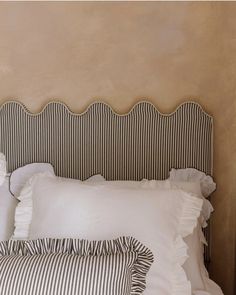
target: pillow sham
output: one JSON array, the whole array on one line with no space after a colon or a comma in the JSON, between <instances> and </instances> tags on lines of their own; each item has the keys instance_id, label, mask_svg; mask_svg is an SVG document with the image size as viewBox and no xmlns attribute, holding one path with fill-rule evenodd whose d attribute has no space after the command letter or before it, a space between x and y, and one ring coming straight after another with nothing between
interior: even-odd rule
<instances>
[{"instance_id":1,"label":"pillow sham","mask_svg":"<svg viewBox=\"0 0 236 295\"><path fill-rule=\"evenodd\" d=\"M200 223L194 230L193 234L188 236L184 239L188 247L188 258L183 266L186 271L187 277L191 281L192 291L193 295L224 295L221 289L214 281L210 279L204 263L204 244L207 244L201 228Z\"/></svg>"},{"instance_id":2,"label":"pillow sham","mask_svg":"<svg viewBox=\"0 0 236 295\"><path fill-rule=\"evenodd\" d=\"M7 174L6 159L4 154L0 152L0 241L3 241L8 239L12 236L14 229L14 216L15 210L17 203L17 199L13 198L9 191L9 177Z\"/></svg>"},{"instance_id":3,"label":"pillow sham","mask_svg":"<svg viewBox=\"0 0 236 295\"><path fill-rule=\"evenodd\" d=\"M210 196L216 189L216 185L211 176L207 175L199 170L192 168L187 168L185 169L172 169L170 172L170 180L173 184L175 183L179 188L178 184L182 183L191 184L190 186L184 185L182 188L197 195L198 197L203 199L203 205L197 228L195 228L193 234L188 236L184 239L188 247L188 258L183 266L186 272L188 278L191 282L192 287L192 291L194 295L202 295L204 291L204 295L224 295L221 289L215 282L211 280L205 266L204 259L204 244L207 245L207 243L203 233L202 228L207 227L207 222L213 212L213 208L210 202L206 198ZM200 193L199 190L198 185L200 188Z\"/></svg>"},{"instance_id":4,"label":"pillow sham","mask_svg":"<svg viewBox=\"0 0 236 295\"><path fill-rule=\"evenodd\" d=\"M182 266L187 256L187 247L182 238L191 233L196 225L203 201L181 190L160 188L146 188L142 187L134 188L126 188L107 186L106 183L97 185L70 179L60 178L45 174L33 176L23 189L19 198L21 201L19 205L23 208L31 202L33 209L29 238L34 239L47 237L54 238L75 238L79 237L91 240L100 240L113 239L120 235L134 236L149 248L154 253L154 263L147 277L147 289L144 294L152 295L157 294L191 295L191 286L187 279Z\"/></svg>"},{"instance_id":5,"label":"pillow sham","mask_svg":"<svg viewBox=\"0 0 236 295\"><path fill-rule=\"evenodd\" d=\"M34 175L39 173L43 173L46 172L55 175L53 166L49 163L32 163L18 168L11 173L10 178L10 191L14 196L18 197L21 191L25 184L28 180L30 178Z\"/></svg>"},{"instance_id":6,"label":"pillow sham","mask_svg":"<svg viewBox=\"0 0 236 295\"><path fill-rule=\"evenodd\" d=\"M60 294L75 295L141 295L145 288L145 277L153 261L153 255L149 249L133 238L123 237L115 240L105 241L93 241L65 239L61 240L47 239L31 241L9 241L4 243L0 243L0 294L29 295L56 295Z\"/></svg>"},{"instance_id":7,"label":"pillow sham","mask_svg":"<svg viewBox=\"0 0 236 295\"><path fill-rule=\"evenodd\" d=\"M32 217L32 200L31 198L27 198L22 202L18 203L17 207L15 209L14 223L15 223L14 233L10 236L14 239L28 239L29 235L29 228L31 223ZM100 183L101 179L100 175L94 175L83 182L93 184ZM42 174L46 175L51 176L49 175L54 176L54 171L53 174L50 168L45 170ZM31 181L30 177L26 182L26 191L28 186L27 184L31 182ZM21 193L18 199L19 200L23 201L22 200ZM40 175L41 173L34 175L37 179L37 175ZM23 181L19 183L22 187ZM39 168L41 169L44 167L42 166ZM50 166L45 166L46 168ZM69 183L70 179L68 179Z\"/></svg>"},{"instance_id":8,"label":"pillow sham","mask_svg":"<svg viewBox=\"0 0 236 295\"><path fill-rule=\"evenodd\" d=\"M216 184L213 180L211 176L205 174L205 173L194 168L176 169L172 168L170 172L169 180L173 181L177 181L194 182L199 183L201 188L202 195L206 198L210 196L215 190L216 188Z\"/></svg>"},{"instance_id":9,"label":"pillow sham","mask_svg":"<svg viewBox=\"0 0 236 295\"><path fill-rule=\"evenodd\" d=\"M0 241L8 240L13 236L14 228L15 210L18 202L16 198L13 197L10 191L10 186L14 194L18 195L21 189L30 177L36 173L38 173L41 171L45 172L46 171L54 175L53 167L49 164L41 163L33 163L17 169L9 176L7 173L6 163L6 159L3 153L0 153Z\"/></svg>"},{"instance_id":10,"label":"pillow sham","mask_svg":"<svg viewBox=\"0 0 236 295\"><path fill-rule=\"evenodd\" d=\"M132 188L136 187L137 188L141 186L146 187L173 189L181 189L189 193L191 193L203 200L203 204L200 216L198 220L198 226L194 229L193 233L184 238L184 240L188 247L187 254L188 256L183 266L188 279L190 281L193 294L200 294L201 290L206 295L214 294L215 295L222 295L223 293L218 285L210 279L204 263L204 249L203 244L208 245L201 228L207 226L207 222L213 210L211 203L206 198L210 192L211 194L215 189L216 185L211 177L202 172L192 168L188 168L186 169L172 169L170 179L163 181L150 180L134 181L106 181L106 186L127 187ZM99 183L105 182L105 178L101 176L97 178ZM205 193L205 197L202 196L202 189Z\"/></svg>"},{"instance_id":11,"label":"pillow sham","mask_svg":"<svg viewBox=\"0 0 236 295\"><path fill-rule=\"evenodd\" d=\"M14 230L14 220L15 210L18 202L16 198L13 197L9 191L9 176L6 176L3 183L0 187L0 241L4 241L9 239L12 237Z\"/></svg>"}]
</instances>

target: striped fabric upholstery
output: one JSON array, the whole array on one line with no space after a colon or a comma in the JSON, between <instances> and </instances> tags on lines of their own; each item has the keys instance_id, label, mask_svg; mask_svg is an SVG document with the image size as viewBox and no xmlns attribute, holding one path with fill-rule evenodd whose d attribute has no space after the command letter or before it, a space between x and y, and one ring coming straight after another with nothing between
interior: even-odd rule
<instances>
[{"instance_id":1,"label":"striped fabric upholstery","mask_svg":"<svg viewBox=\"0 0 236 295\"><path fill-rule=\"evenodd\" d=\"M90 242L83 240L76 240L68 239L58 240L48 239L32 241L11 241L0 243L0 294L9 295L57 295L61 294L72 295L135 295L142 294L145 288L145 277L150 267L153 260L153 255L148 249L135 239L124 237L115 240L109 241Z\"/></svg>"},{"instance_id":2,"label":"striped fabric upholstery","mask_svg":"<svg viewBox=\"0 0 236 295\"><path fill-rule=\"evenodd\" d=\"M46 105L42 112L32 115L20 102L7 102L0 107L0 151L6 155L9 172L23 165L34 162L48 162L53 165L58 176L74 178L83 180L95 174L101 174L108 180L140 180L144 178L161 180L167 178L171 168L183 168L192 167L211 175L213 163L213 118L203 111L199 104L192 102L187 102L179 106L173 114L165 115L160 113L153 104L146 101L136 104L128 114L118 115L106 104L99 102L92 104L83 114L75 114L70 111L65 104L58 102L52 102ZM204 257L207 263L210 259L209 246ZM209 226L205 233L209 242Z\"/></svg>"},{"instance_id":3,"label":"striped fabric upholstery","mask_svg":"<svg viewBox=\"0 0 236 295\"><path fill-rule=\"evenodd\" d=\"M116 115L109 106L103 103L93 103L84 114L72 114L64 104L52 102L47 105L41 113L34 115L30 114L20 103L14 102L4 103L0 109L0 151L6 155L9 172L23 165L34 162L49 162L55 166L56 175L84 180L92 175L100 173L108 180L139 180L144 178L149 179L166 179L171 168L180 168L193 167L208 174L212 173L212 118L204 112L198 104L191 102L183 104L173 113L169 115L162 115L151 103L145 102L137 103L127 115Z\"/></svg>"}]
</instances>

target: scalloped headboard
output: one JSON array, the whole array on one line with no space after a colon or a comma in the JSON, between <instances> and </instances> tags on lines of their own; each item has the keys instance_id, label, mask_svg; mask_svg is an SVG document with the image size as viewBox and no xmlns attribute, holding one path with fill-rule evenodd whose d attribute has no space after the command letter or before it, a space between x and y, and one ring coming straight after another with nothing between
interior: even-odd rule
<instances>
[{"instance_id":1,"label":"scalloped headboard","mask_svg":"<svg viewBox=\"0 0 236 295\"><path fill-rule=\"evenodd\" d=\"M59 102L52 102L46 105L39 114L31 114L22 104L13 101L4 103L0 109L0 151L6 155L9 172L23 165L34 162L49 162L54 166L56 174L60 176L75 178L84 180L94 174L100 173L110 180L166 179L171 167L177 168L194 167L208 174L212 174L212 117L205 112L199 104L192 102L187 102L181 105L172 114L161 114L152 103L145 101L136 104L128 114L118 115L106 104L99 102L90 105L86 111L80 114L75 114L70 111L67 106Z\"/></svg>"},{"instance_id":2,"label":"scalloped headboard","mask_svg":"<svg viewBox=\"0 0 236 295\"><path fill-rule=\"evenodd\" d=\"M52 102L46 105L39 114L31 114L22 104L13 101L3 104L0 109L0 152L5 153L8 164L8 171L10 172L19 167L32 162L49 162L54 166L56 174L60 176L75 178L84 180L92 175L100 173L108 180L166 179L171 168L180 168L193 167L206 173L212 175L213 153L213 118L205 112L199 104L192 102L187 102L181 105L172 114L161 114L154 105L146 101L136 104L128 114L118 115L106 104L99 102L90 105L86 111L80 114L73 114L64 103ZM210 263L210 247L204 250L206 264ZM209 228L205 232L208 242L210 234Z\"/></svg>"}]
</instances>

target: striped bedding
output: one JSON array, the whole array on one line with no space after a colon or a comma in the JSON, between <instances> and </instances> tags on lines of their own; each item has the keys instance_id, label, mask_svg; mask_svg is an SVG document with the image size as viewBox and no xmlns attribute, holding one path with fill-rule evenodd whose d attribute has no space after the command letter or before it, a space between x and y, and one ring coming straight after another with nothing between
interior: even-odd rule
<instances>
[{"instance_id":1,"label":"striped bedding","mask_svg":"<svg viewBox=\"0 0 236 295\"><path fill-rule=\"evenodd\" d=\"M57 295L61 294L72 295L137 295L142 294L145 288L145 277L153 261L153 256L150 250L133 238L123 237L115 240L90 242L85 240L65 239L45 239L30 241L9 241L0 243L0 294L5 295Z\"/></svg>"}]
</instances>

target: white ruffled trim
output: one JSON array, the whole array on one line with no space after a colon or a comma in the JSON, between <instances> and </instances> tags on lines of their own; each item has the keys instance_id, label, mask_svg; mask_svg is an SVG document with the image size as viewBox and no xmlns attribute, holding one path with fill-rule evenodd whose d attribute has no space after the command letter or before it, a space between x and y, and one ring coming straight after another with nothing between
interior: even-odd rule
<instances>
[{"instance_id":1,"label":"white ruffled trim","mask_svg":"<svg viewBox=\"0 0 236 295\"><path fill-rule=\"evenodd\" d=\"M0 186L4 183L7 172L6 165L6 159L4 154L2 153L0 153Z\"/></svg>"},{"instance_id":2,"label":"white ruffled trim","mask_svg":"<svg viewBox=\"0 0 236 295\"><path fill-rule=\"evenodd\" d=\"M194 229L197 225L199 216L200 216L203 204L203 200L199 198L193 194L189 193L183 192L185 200L183 211L183 215L181 219L179 230L179 233L183 238L187 236L192 233Z\"/></svg>"},{"instance_id":3,"label":"white ruffled trim","mask_svg":"<svg viewBox=\"0 0 236 295\"><path fill-rule=\"evenodd\" d=\"M207 198L211 193L215 191L216 187L216 183L213 180L211 176L205 174L205 173L193 168L180 169L176 169L172 168L170 172L170 176L169 179L173 181L183 181L200 182L201 189L203 196Z\"/></svg>"},{"instance_id":4,"label":"white ruffled trim","mask_svg":"<svg viewBox=\"0 0 236 295\"><path fill-rule=\"evenodd\" d=\"M32 197L33 191L33 186L35 182L39 176L44 176L55 177L49 172L45 172L43 173L39 173L32 176L27 182L20 193L18 200L20 201L17 206L15 212L15 228L14 233L12 239L23 240L28 239L31 221L32 221L33 201Z\"/></svg>"},{"instance_id":5,"label":"white ruffled trim","mask_svg":"<svg viewBox=\"0 0 236 295\"><path fill-rule=\"evenodd\" d=\"M203 200L203 204L201 214L199 218L199 221L201 225L203 228L207 227L207 222L210 218L211 214L214 210L213 206L212 205L209 200L204 197L201 194L197 196ZM191 193L191 191L189 189L188 191L183 188L182 185L183 181L177 181L168 179L166 182L169 183L169 187L171 188L178 189L182 189L187 192ZM184 182L186 182L185 180Z\"/></svg>"},{"instance_id":6,"label":"white ruffled trim","mask_svg":"<svg viewBox=\"0 0 236 295\"><path fill-rule=\"evenodd\" d=\"M33 194L32 189L35 182L39 176L45 176L52 177L56 176L50 172L52 171L48 171L44 172L41 172L33 175L26 183L22 189L18 197L16 198L20 201L18 204L15 211L15 228L14 233L12 237L12 239L17 240L24 240L28 239L29 235L30 227L32 219L33 205L32 192ZM93 176L88 179L84 182L100 182L102 176Z\"/></svg>"},{"instance_id":7,"label":"white ruffled trim","mask_svg":"<svg viewBox=\"0 0 236 295\"><path fill-rule=\"evenodd\" d=\"M208 225L207 221L210 219L211 214L214 210L214 209L212 205L209 200L206 200L208 199L203 198L203 204L200 218L199 220L202 227L202 228L206 228Z\"/></svg>"},{"instance_id":8,"label":"white ruffled trim","mask_svg":"<svg viewBox=\"0 0 236 295\"><path fill-rule=\"evenodd\" d=\"M187 252L188 247L183 238L187 236L192 233L198 222L198 219L200 215L203 203L203 200L198 198L192 194L183 191L184 196L185 200L179 227L178 234L175 241L174 248L174 258L173 256L174 264L174 269L172 283L172 295L191 295L191 282L187 278L185 271L183 268L183 266L188 257Z\"/></svg>"},{"instance_id":9,"label":"white ruffled trim","mask_svg":"<svg viewBox=\"0 0 236 295\"><path fill-rule=\"evenodd\" d=\"M194 199L196 198L192 198L189 205L187 202L184 211L183 218L182 220L188 219L192 212L195 217L190 223L195 226L191 230L191 226L185 226L183 221L181 224L182 229L179 230L182 232L182 235L187 235L191 234L187 232L187 229L192 232L196 225L197 225L197 221L201 212L200 218L204 218L205 222L210 218L211 213L213 209L209 201L203 198L202 199L198 198L196 199L203 202L199 210L199 204L195 203ZM209 278L208 273L205 267L201 267L200 271L203 281L205 285L205 290L194 290L193 293L195 295L223 295L222 291L218 285L213 281ZM179 285L177 284L174 294L175 295L187 294L191 294L191 283L187 279L185 272L182 267L182 283ZM183 240L182 247L180 240L176 242L176 253L183 253L177 256L180 263L182 260L181 268L187 258L183 259L185 250L187 251L187 245ZM202 231L201 227L199 227L200 239L201 243L207 245L207 242ZM181 282L181 271L177 272L176 270L176 282ZM184 274L186 279L186 280L190 285L190 292L188 288L189 286L184 280ZM202 210L201 207L205 207L207 211ZM190 198L190 196L186 194L186 198Z\"/></svg>"},{"instance_id":10,"label":"white ruffled trim","mask_svg":"<svg viewBox=\"0 0 236 295\"><path fill-rule=\"evenodd\" d=\"M175 262L172 281L172 294L175 295L181 295L185 294L186 295L190 295L191 293L191 285L190 281L188 281L186 274L182 266L187 259L188 257L187 250L188 248L186 244L181 236L178 236L175 241L174 248L175 248L174 252L174 256L173 258Z\"/></svg>"},{"instance_id":11,"label":"white ruffled trim","mask_svg":"<svg viewBox=\"0 0 236 295\"><path fill-rule=\"evenodd\" d=\"M49 163L45 163L37 162L38 163L33 163L27 164L18 168L11 173L10 178L10 190L11 194L15 196L17 198L20 194L20 193L24 186L27 182L33 175L46 172L50 172L53 175L55 175L53 166Z\"/></svg>"}]
</instances>

